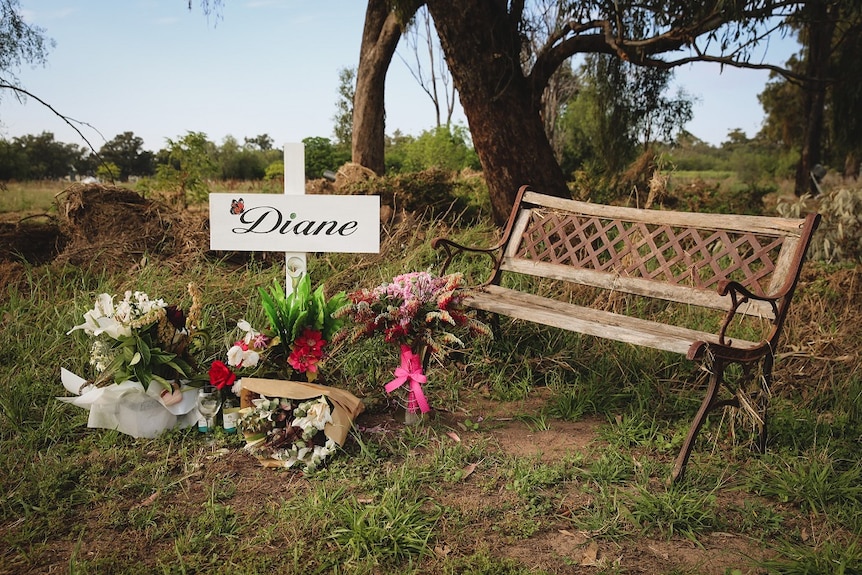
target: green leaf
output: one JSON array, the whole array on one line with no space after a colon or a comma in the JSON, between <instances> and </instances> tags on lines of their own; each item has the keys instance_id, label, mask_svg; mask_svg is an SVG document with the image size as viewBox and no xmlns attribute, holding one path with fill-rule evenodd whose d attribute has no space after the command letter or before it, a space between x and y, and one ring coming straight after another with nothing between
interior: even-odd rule
<instances>
[{"instance_id":1,"label":"green leaf","mask_svg":"<svg viewBox=\"0 0 862 575\"><path fill-rule=\"evenodd\" d=\"M302 310L297 317L297 321L293 325L291 333L291 337L287 344L287 345L291 345L301 334L302 329L307 325L308 310Z\"/></svg>"},{"instance_id":2,"label":"green leaf","mask_svg":"<svg viewBox=\"0 0 862 575\"><path fill-rule=\"evenodd\" d=\"M149 346L144 339L136 334L135 337L136 341L135 341L137 350L140 354L144 365L149 365L151 360L151 352Z\"/></svg>"}]
</instances>

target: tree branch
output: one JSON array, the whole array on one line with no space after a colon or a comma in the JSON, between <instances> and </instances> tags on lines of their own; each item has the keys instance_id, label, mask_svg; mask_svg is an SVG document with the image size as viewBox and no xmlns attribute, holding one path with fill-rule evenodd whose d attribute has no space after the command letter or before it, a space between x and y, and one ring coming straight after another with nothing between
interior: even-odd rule
<instances>
[{"instance_id":1,"label":"tree branch","mask_svg":"<svg viewBox=\"0 0 862 575\"><path fill-rule=\"evenodd\" d=\"M65 115L56 110L53 106L30 92L18 86L10 84L4 82L0 82L0 89L7 89L11 90L18 96L25 96L35 100L47 108L75 131L86 144L98 161L100 165L104 166L113 179L113 173L108 165L102 158L87 138L75 124L86 126L93 130L105 141L106 141L101 132L89 123L76 120Z\"/></svg>"},{"instance_id":2,"label":"tree branch","mask_svg":"<svg viewBox=\"0 0 862 575\"><path fill-rule=\"evenodd\" d=\"M636 65L669 69L693 62L713 62L739 68L768 70L795 81L811 80L805 76L776 64L748 62L746 50L757 45L786 25L784 20L761 31L748 26L749 39L739 44L738 40L730 44L735 47L731 52L712 55L697 45L698 39L707 36L706 45L717 38L718 31L724 26L756 22L767 22L769 18L785 18L791 15L791 9L798 7L801 2L794 0L784 0L738 14L731 19L720 10L712 10L688 24L674 23L665 30L640 39L625 37L624 21L619 13L607 14L608 18L566 22L557 32L551 34L537 55L529 77L534 92L540 93L549 82L551 74L567 59L576 54L587 53L615 55ZM685 49L687 47L694 51L695 55L668 60L659 59L655 56ZM722 45L722 52L728 46Z\"/></svg>"}]
</instances>

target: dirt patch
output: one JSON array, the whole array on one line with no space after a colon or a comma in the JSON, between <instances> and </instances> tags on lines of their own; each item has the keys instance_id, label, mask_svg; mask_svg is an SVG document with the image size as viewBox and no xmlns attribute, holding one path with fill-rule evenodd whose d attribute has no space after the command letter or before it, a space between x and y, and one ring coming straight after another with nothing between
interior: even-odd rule
<instances>
[{"instance_id":1,"label":"dirt patch","mask_svg":"<svg viewBox=\"0 0 862 575\"><path fill-rule=\"evenodd\" d=\"M248 260L250 255L209 251L209 219L206 210L178 210L162 202L146 198L131 190L116 186L97 184L73 184L56 197L56 216L31 216L18 220L6 219L0 223L0 280L7 284L18 282L24 274L25 265L65 264L109 271L132 270L144 263L144 259L180 268L202 258L213 257L240 264Z\"/></svg>"},{"instance_id":2,"label":"dirt patch","mask_svg":"<svg viewBox=\"0 0 862 575\"><path fill-rule=\"evenodd\" d=\"M64 249L66 242L65 236L61 233L56 219L46 216L27 218L13 222L0 222L0 263L27 262L33 265L40 265L50 262Z\"/></svg>"}]
</instances>

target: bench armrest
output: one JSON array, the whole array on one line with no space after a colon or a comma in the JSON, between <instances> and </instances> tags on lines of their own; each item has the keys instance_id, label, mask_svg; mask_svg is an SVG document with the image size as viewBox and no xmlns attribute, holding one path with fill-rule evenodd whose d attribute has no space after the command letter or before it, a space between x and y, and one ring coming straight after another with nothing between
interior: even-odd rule
<instances>
[{"instance_id":1,"label":"bench armrest","mask_svg":"<svg viewBox=\"0 0 862 575\"><path fill-rule=\"evenodd\" d=\"M730 295L731 299L731 306L726 315L723 321L718 335L720 344L725 345L729 345L725 338L726 332L740 306L751 300L763 301L769 303L772 309L774 318L772 321L774 327L770 335L769 340L771 341L779 325L781 320L778 307L778 302L782 299L782 295L771 297L761 296L752 292L736 281L728 280L724 280L718 284L718 293L723 296Z\"/></svg>"},{"instance_id":2,"label":"bench armrest","mask_svg":"<svg viewBox=\"0 0 862 575\"><path fill-rule=\"evenodd\" d=\"M468 252L484 254L491 258L493 265L493 270L489 278L480 285L487 285L493 282L499 271L502 259L500 255L496 254L505 244L505 242L501 242L491 247L483 248L467 246L458 243L443 237L437 237L431 241L432 248L436 250L441 248L446 252L446 256L441 266L441 274L445 274L449 266L455 257L464 252Z\"/></svg>"}]
</instances>

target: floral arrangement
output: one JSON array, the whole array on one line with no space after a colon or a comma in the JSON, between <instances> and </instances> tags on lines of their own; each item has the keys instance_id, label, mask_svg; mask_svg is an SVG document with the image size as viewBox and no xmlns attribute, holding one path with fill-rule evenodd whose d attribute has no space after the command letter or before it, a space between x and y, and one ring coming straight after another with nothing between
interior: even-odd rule
<instances>
[{"instance_id":1,"label":"floral arrangement","mask_svg":"<svg viewBox=\"0 0 862 575\"><path fill-rule=\"evenodd\" d=\"M432 353L439 354L447 347L465 345L457 332L466 332L473 335L490 335L492 330L463 305L464 298L468 295L463 286L463 276L457 273L440 276L427 272L411 272L397 277L372 289L365 288L352 292L348 296L350 303L335 315L348 318L355 324L349 336L352 341L381 334L385 341L408 346L415 351L424 346Z\"/></svg>"},{"instance_id":2,"label":"floral arrangement","mask_svg":"<svg viewBox=\"0 0 862 575\"><path fill-rule=\"evenodd\" d=\"M244 373L240 370L252 370L251 374L261 363L261 359L265 356L273 342L273 338L256 331L246 320L242 319L237 322L237 327L243 334L228 350L226 358L227 362L219 360L213 361L208 372L210 383L220 390L229 389L238 397L241 389L237 374Z\"/></svg>"},{"instance_id":3,"label":"floral arrangement","mask_svg":"<svg viewBox=\"0 0 862 575\"><path fill-rule=\"evenodd\" d=\"M430 409L421 388L428 380L423 372L428 354L444 355L445 350L454 346L464 348L464 334L489 336L492 330L462 304L468 294L463 285L463 276L457 273L440 276L427 272L412 272L397 276L390 281L371 289L364 288L348 294L349 304L337 312L336 316L350 319L354 325L343 336L354 342L366 337L382 336L385 341L398 345L401 353L401 364L395 371L395 378L384 387L388 394L404 385L408 388L407 412L426 412Z\"/></svg>"},{"instance_id":4,"label":"floral arrangement","mask_svg":"<svg viewBox=\"0 0 862 575\"><path fill-rule=\"evenodd\" d=\"M175 305L168 305L162 298L151 298L147 293L139 291L126 291L121 301L115 302L116 296L106 293L99 294L92 309L84 313L84 323L73 327L68 334L81 330L93 339L90 349L90 362L98 376L88 383L101 387L113 382L118 384L129 380L139 382L145 390L151 382L156 381L168 392L172 392L173 380L191 377L193 370L188 351L193 338L204 334L198 329L201 307L199 290L193 283L187 288L193 302L187 315Z\"/></svg>"},{"instance_id":5,"label":"floral arrangement","mask_svg":"<svg viewBox=\"0 0 862 575\"><path fill-rule=\"evenodd\" d=\"M332 409L325 396L298 403L290 399L261 397L252 400L253 407L242 410L238 427L248 441L245 448L259 460L273 461L286 468L298 468L306 472L314 471L332 454L337 450L337 443L322 432L327 423L332 423Z\"/></svg>"},{"instance_id":6,"label":"floral arrangement","mask_svg":"<svg viewBox=\"0 0 862 575\"><path fill-rule=\"evenodd\" d=\"M221 389L230 386L236 386L235 382L240 375L256 375L260 373L280 374L290 379L298 379L313 382L317 380L321 366L326 357L325 346L342 326L345 320L333 317L333 312L343 307L347 301L345 293L341 291L327 300L323 285L312 291L310 277L306 274L300 280L292 293L286 295L282 287L275 281L268 291L260 288L263 310L270 324L268 332L257 331L244 318L236 324L242 335L228 348L226 361L217 360L212 363L209 372L210 382Z\"/></svg>"}]
</instances>

